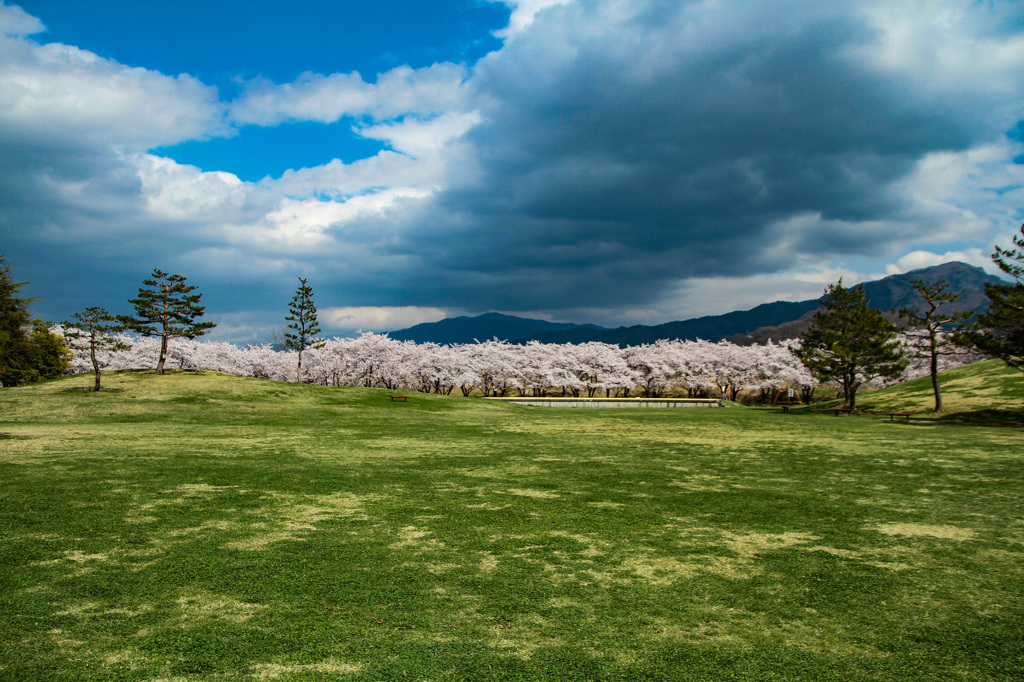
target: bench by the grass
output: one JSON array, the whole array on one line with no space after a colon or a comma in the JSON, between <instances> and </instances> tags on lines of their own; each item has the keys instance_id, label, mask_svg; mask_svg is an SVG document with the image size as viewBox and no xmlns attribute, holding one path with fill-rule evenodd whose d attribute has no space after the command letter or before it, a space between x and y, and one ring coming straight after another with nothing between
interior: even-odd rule
<instances>
[{"instance_id":1,"label":"bench by the grass","mask_svg":"<svg viewBox=\"0 0 1024 682\"><path fill-rule=\"evenodd\" d=\"M907 412L888 412L886 413L890 418L890 422L893 422L895 417L898 416L905 417L908 423L911 413Z\"/></svg>"},{"instance_id":2,"label":"bench by the grass","mask_svg":"<svg viewBox=\"0 0 1024 682\"><path fill-rule=\"evenodd\" d=\"M392 402L399 401L407 402L408 400L408 396L402 395L391 395L390 398Z\"/></svg>"},{"instance_id":3,"label":"bench by the grass","mask_svg":"<svg viewBox=\"0 0 1024 682\"><path fill-rule=\"evenodd\" d=\"M854 409L849 408L829 408L834 412L835 416L839 416L841 413L852 414Z\"/></svg>"}]
</instances>

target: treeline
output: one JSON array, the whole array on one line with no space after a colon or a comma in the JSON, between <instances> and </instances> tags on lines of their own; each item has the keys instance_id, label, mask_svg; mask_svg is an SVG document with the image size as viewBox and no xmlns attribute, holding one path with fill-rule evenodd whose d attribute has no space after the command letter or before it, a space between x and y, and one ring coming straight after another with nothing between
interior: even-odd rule
<instances>
[{"instance_id":1,"label":"treeline","mask_svg":"<svg viewBox=\"0 0 1024 682\"><path fill-rule=\"evenodd\" d=\"M821 383L792 352L797 342L771 343L761 346L740 346L727 342L665 340L653 344L623 348L605 343L516 345L496 340L473 344L447 345L394 340L384 334L364 333L357 337L322 340L320 346L303 350L302 382L330 386L360 386L448 394L501 396L518 395L599 396L662 396L717 397L754 402L771 401L779 390L792 389L807 402ZM297 350L275 350L268 344L240 347L223 342L176 339L167 346L167 367L188 370L214 370L241 376L287 381L297 380ZM159 339L116 334L110 337L125 348L118 350L101 350L95 355L102 369L154 368L160 353ZM977 353L943 356L941 369L982 359ZM71 372L91 371L92 363L87 351L77 351L70 367ZM895 382L928 374L927 363L916 359ZM910 337L900 339L909 356L918 344Z\"/></svg>"},{"instance_id":2,"label":"treeline","mask_svg":"<svg viewBox=\"0 0 1024 682\"><path fill-rule=\"evenodd\" d=\"M152 367L160 374L168 361L184 369L212 369L239 375L337 386L362 385L448 394L519 395L612 396L682 394L694 397L714 394L733 400L742 395L766 401L782 388L799 390L805 402L820 383L836 386L850 408L855 408L856 393L862 386L888 384L927 374L932 376L936 410L942 410L939 370L990 356L1024 370L1024 225L1011 250L997 247L992 261L1016 282L985 286L991 309L971 323L964 314L944 312L958 297L945 282L912 282L923 305L894 312L903 322L903 330L867 303L863 286L844 287L841 280L827 288L811 327L796 341L745 347L723 342L665 340L625 349L603 343L514 345L500 341L448 346L398 341L385 335L366 333L357 338L322 340L311 288L303 278L290 305L284 352L263 344L240 348L224 343L195 341L216 325L202 319L201 295L182 276L155 270L130 302L136 315L112 315L102 308L88 308L56 329L41 320L29 320L28 299L18 296L25 283L15 282L0 255L0 380L6 387L91 368L95 374L95 390L100 390L101 369Z\"/></svg>"}]
</instances>

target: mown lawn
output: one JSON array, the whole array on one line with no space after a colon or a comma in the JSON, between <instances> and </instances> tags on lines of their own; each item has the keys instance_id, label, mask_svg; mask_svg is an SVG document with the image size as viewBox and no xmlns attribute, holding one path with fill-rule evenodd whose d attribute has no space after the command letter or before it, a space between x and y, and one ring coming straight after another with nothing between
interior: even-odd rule
<instances>
[{"instance_id":1,"label":"mown lawn","mask_svg":"<svg viewBox=\"0 0 1024 682\"><path fill-rule=\"evenodd\" d=\"M757 409L550 409L414 394L408 403L390 402L386 390L321 388L200 373L124 372L104 377L105 392L87 393L88 375L0 392L0 679L9 680L810 680L1004 680L1024 678L1024 430L919 418L896 424L877 414L851 417ZM1024 410L1010 381L999 407L1013 416ZM886 409L881 391L863 403Z\"/></svg>"}]
</instances>

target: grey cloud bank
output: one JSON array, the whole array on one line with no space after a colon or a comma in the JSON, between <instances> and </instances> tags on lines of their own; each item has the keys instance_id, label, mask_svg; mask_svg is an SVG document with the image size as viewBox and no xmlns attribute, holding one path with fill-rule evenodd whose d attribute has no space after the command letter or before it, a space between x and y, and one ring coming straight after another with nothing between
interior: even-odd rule
<instances>
[{"instance_id":1,"label":"grey cloud bank","mask_svg":"<svg viewBox=\"0 0 1024 682\"><path fill-rule=\"evenodd\" d=\"M475 64L396 70L373 82L345 74L310 74L294 84L254 83L235 103L217 101L216 92L192 78L123 67L72 48L54 48L25 37L38 28L6 4L0 17L8 27L0 52L0 251L43 299L35 309L57 320L89 304L118 308L153 267L180 271L202 287L208 308L255 338L260 333L239 322L248 310L261 321L284 309L297 276L309 277L320 308L359 308L397 328L405 311L414 320L420 308L470 314L496 310L602 324L663 322L787 297L798 300L818 294L828 280L882 274L910 253L984 252L1020 225L1024 203L1024 147L1017 133L1024 110L1024 4L935 2L570 2L541 9L529 24L506 34L504 46ZM242 183L228 173L205 173L146 153L158 145L233 133L229 117L270 126L286 121L360 117L359 129L391 146L371 159L290 171L258 183ZM762 298L709 310L696 306L747 284ZM78 109L60 104L77 92Z\"/></svg>"},{"instance_id":2,"label":"grey cloud bank","mask_svg":"<svg viewBox=\"0 0 1024 682\"><path fill-rule=\"evenodd\" d=\"M517 299L529 309L557 304L591 306L651 303L680 278L773 272L834 255L890 255L916 239L927 240L936 222L960 219L955 207L925 207L895 187L930 151L960 152L1004 136L1015 119L994 120L986 111L1002 110L1021 93L951 92L944 74L880 68L871 59L871 48L886 40L880 29L855 16L801 16L778 24L782 8L745 4L736 12L711 17L708 4L650 4L641 9L631 2L629 20L614 22L607 16L617 10L568 5L550 9L530 33L482 62L475 83L489 103L478 126L467 134L480 170L477 183L444 191L436 201L454 248L436 249L439 233L424 229L418 249L430 252L447 269L487 284L499 271L515 284ZM478 306L485 307L495 294L481 286ZM799 216L812 216L801 225L780 223ZM538 271L550 281L530 286Z\"/></svg>"}]
</instances>

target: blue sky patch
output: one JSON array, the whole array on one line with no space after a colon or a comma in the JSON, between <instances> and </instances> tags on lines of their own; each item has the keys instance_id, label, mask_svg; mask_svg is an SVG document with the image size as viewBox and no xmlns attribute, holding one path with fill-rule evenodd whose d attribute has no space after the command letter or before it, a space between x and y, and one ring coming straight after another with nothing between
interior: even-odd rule
<instances>
[{"instance_id":1,"label":"blue sky patch","mask_svg":"<svg viewBox=\"0 0 1024 682\"><path fill-rule=\"evenodd\" d=\"M270 0L250 0L246 3L179 0L173 3L114 0L87 3L80 0L27 0L18 3L26 12L41 19L48 31L35 37L39 42L59 42L90 50L99 56L173 75L185 72L219 88L223 99L234 98L242 81L260 77L279 83L292 81L305 72L329 74L357 71L371 83L377 74L404 64L416 68L447 61L471 64L502 45L491 33L508 25L509 9L501 3L476 0L381 0L369 3L332 0L299 0L285 4Z\"/></svg>"},{"instance_id":2,"label":"blue sky patch","mask_svg":"<svg viewBox=\"0 0 1024 682\"><path fill-rule=\"evenodd\" d=\"M334 159L349 163L373 156L387 147L383 142L358 136L352 129L353 121L344 119L338 123L294 122L271 127L247 126L240 129L237 136L230 138L217 138L205 141L191 141L170 147L164 147L151 150L154 154L172 159L179 163L196 166L205 171L226 171L234 174L244 181L257 181L267 176L278 178L287 170L314 167L328 163Z\"/></svg>"}]
</instances>

